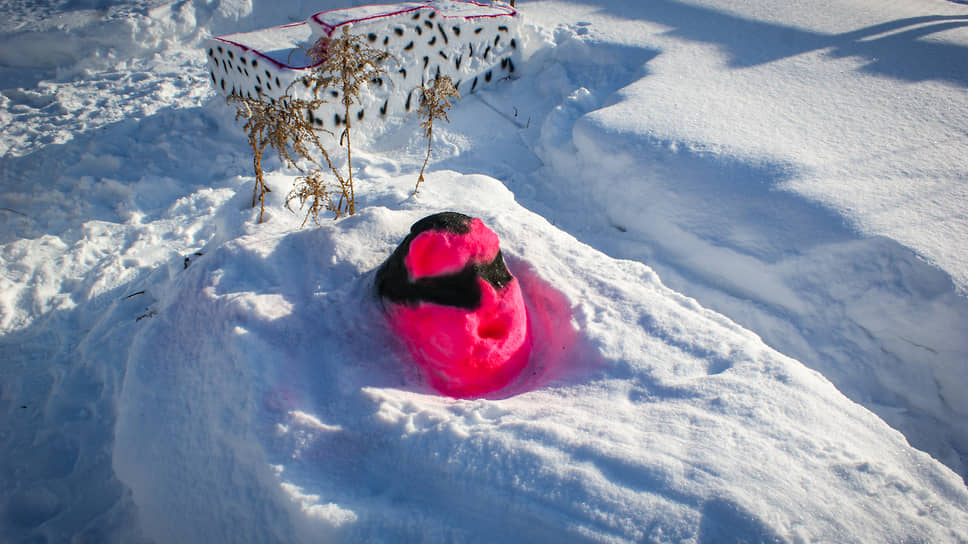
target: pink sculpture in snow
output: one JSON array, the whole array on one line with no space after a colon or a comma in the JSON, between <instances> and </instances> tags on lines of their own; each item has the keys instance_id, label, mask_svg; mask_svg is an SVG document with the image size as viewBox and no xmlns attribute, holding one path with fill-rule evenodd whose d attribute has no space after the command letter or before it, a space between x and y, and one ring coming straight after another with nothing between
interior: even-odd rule
<instances>
[{"instance_id":1,"label":"pink sculpture in snow","mask_svg":"<svg viewBox=\"0 0 968 544\"><path fill-rule=\"evenodd\" d=\"M409 234L378 271L376 281L378 292L383 299L391 327L405 342L416 363L423 369L431 386L442 393L456 397L478 396L494 391L506 385L519 374L528 361L531 345L526 308L518 281L508 271L500 251L498 236L478 219L454 212L445 212L426 217L413 225Z\"/></svg>"}]
</instances>

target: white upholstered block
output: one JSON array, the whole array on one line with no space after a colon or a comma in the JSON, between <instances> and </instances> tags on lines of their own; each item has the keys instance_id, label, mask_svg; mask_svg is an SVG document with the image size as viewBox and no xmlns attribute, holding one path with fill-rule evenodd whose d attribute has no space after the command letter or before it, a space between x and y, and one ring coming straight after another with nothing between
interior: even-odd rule
<instances>
[{"instance_id":1,"label":"white upholstered block","mask_svg":"<svg viewBox=\"0 0 968 544\"><path fill-rule=\"evenodd\" d=\"M346 27L372 47L386 51L394 57L385 66L388 76L373 80L361 95L361 103L352 107L350 114L353 124L382 120L415 111L419 103L418 87L439 76L451 76L462 97L514 75L521 58L520 13L500 1L488 4L454 0L429 1L355 7L321 12L300 23L210 38L206 43L211 80L217 91L227 96L232 93L255 97L260 94L270 99L278 99L288 92L297 96L308 96L301 79L314 68L304 52L321 36L334 37ZM345 114L337 90L327 90L324 97L329 102L310 114L318 127L332 130L342 125Z\"/></svg>"}]
</instances>

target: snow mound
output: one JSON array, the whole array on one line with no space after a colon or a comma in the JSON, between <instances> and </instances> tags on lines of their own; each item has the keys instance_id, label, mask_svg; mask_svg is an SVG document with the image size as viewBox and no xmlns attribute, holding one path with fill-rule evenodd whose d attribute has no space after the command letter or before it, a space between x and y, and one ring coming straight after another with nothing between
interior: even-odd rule
<instances>
[{"instance_id":1,"label":"snow mound","mask_svg":"<svg viewBox=\"0 0 968 544\"><path fill-rule=\"evenodd\" d=\"M169 280L148 287L156 312L133 338L119 403L113 458L116 475L130 488L146 533L161 542L370 540L477 541L881 541L900 540L955 541L968 539L968 493L958 475L908 445L900 434L845 397L817 373L767 347L756 335L662 285L655 273L643 264L609 258L519 206L500 182L485 176L438 172L412 200L412 178L386 179L365 189L368 201L358 215L316 229L285 232L256 231L209 250ZM373 285L375 271L417 219L444 207L482 218L499 236L507 259L520 281L535 327L535 354L519 380L486 399L455 400L433 394L383 320Z\"/></svg>"}]
</instances>

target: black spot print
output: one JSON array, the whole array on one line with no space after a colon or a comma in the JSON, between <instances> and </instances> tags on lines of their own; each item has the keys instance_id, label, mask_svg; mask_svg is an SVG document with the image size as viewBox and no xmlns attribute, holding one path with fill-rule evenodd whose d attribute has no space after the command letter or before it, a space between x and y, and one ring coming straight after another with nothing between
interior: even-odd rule
<instances>
[{"instance_id":1,"label":"black spot print","mask_svg":"<svg viewBox=\"0 0 968 544\"><path fill-rule=\"evenodd\" d=\"M411 100L413 91L412 90L409 94L408 92L407 98L405 102L405 110L409 112L411 108Z\"/></svg>"},{"instance_id":2,"label":"black spot print","mask_svg":"<svg viewBox=\"0 0 968 544\"><path fill-rule=\"evenodd\" d=\"M412 20L413 18L415 20L420 18L420 14L419 10L416 10L412 16Z\"/></svg>"},{"instance_id":3,"label":"black spot print","mask_svg":"<svg viewBox=\"0 0 968 544\"><path fill-rule=\"evenodd\" d=\"M281 88L281 84L279 79L278 76L275 79L276 86Z\"/></svg>"},{"instance_id":4,"label":"black spot print","mask_svg":"<svg viewBox=\"0 0 968 544\"><path fill-rule=\"evenodd\" d=\"M490 82L492 78L492 71L488 71L485 75L485 80L486 82Z\"/></svg>"},{"instance_id":5,"label":"black spot print","mask_svg":"<svg viewBox=\"0 0 968 544\"><path fill-rule=\"evenodd\" d=\"M271 80L271 74L269 70L265 70L265 75L267 79L267 80Z\"/></svg>"},{"instance_id":6,"label":"black spot print","mask_svg":"<svg viewBox=\"0 0 968 544\"><path fill-rule=\"evenodd\" d=\"M507 32L509 31L507 26L503 26L503 25L498 27L498 31L501 32Z\"/></svg>"},{"instance_id":7,"label":"black spot print","mask_svg":"<svg viewBox=\"0 0 968 544\"><path fill-rule=\"evenodd\" d=\"M441 74L441 70L439 64L436 68L435 79L440 79Z\"/></svg>"},{"instance_id":8,"label":"black spot print","mask_svg":"<svg viewBox=\"0 0 968 544\"><path fill-rule=\"evenodd\" d=\"M492 46L488 45L483 55L483 58L486 60L489 53L490 53L491 47Z\"/></svg>"},{"instance_id":9,"label":"black spot print","mask_svg":"<svg viewBox=\"0 0 968 544\"><path fill-rule=\"evenodd\" d=\"M255 68L258 66L257 60L255 59L253 59L252 62L252 67Z\"/></svg>"},{"instance_id":10,"label":"black spot print","mask_svg":"<svg viewBox=\"0 0 968 544\"><path fill-rule=\"evenodd\" d=\"M210 48L208 51L208 55L211 57L215 56L214 55L214 53L213 49Z\"/></svg>"},{"instance_id":11,"label":"black spot print","mask_svg":"<svg viewBox=\"0 0 968 544\"><path fill-rule=\"evenodd\" d=\"M405 68L401 68L398 72L399 74L400 72L405 80L407 76L407 72Z\"/></svg>"},{"instance_id":12,"label":"black spot print","mask_svg":"<svg viewBox=\"0 0 968 544\"><path fill-rule=\"evenodd\" d=\"M495 36L494 45L497 46L500 40L500 35Z\"/></svg>"},{"instance_id":13,"label":"black spot print","mask_svg":"<svg viewBox=\"0 0 968 544\"><path fill-rule=\"evenodd\" d=\"M380 113L385 116L388 110L388 105L389 99L386 99L383 105L380 109Z\"/></svg>"},{"instance_id":14,"label":"black spot print","mask_svg":"<svg viewBox=\"0 0 968 544\"><path fill-rule=\"evenodd\" d=\"M223 53L223 50L221 46L218 46L217 49L220 55L221 54Z\"/></svg>"},{"instance_id":15,"label":"black spot print","mask_svg":"<svg viewBox=\"0 0 968 544\"><path fill-rule=\"evenodd\" d=\"M398 27L396 27L395 29L394 27L394 32L397 36L401 36L401 38L404 34L404 30L402 28Z\"/></svg>"},{"instance_id":16,"label":"black spot print","mask_svg":"<svg viewBox=\"0 0 968 544\"><path fill-rule=\"evenodd\" d=\"M474 33L476 34L480 34L483 30L483 28L481 27L479 27L475 29Z\"/></svg>"},{"instance_id":17,"label":"black spot print","mask_svg":"<svg viewBox=\"0 0 968 544\"><path fill-rule=\"evenodd\" d=\"M423 67L425 70L428 66L429 62L429 58L428 56L424 56L423 59L424 66Z\"/></svg>"},{"instance_id":18,"label":"black spot print","mask_svg":"<svg viewBox=\"0 0 968 544\"><path fill-rule=\"evenodd\" d=\"M428 45L433 46L436 42L437 38L435 34L429 42L428 40Z\"/></svg>"},{"instance_id":19,"label":"black spot print","mask_svg":"<svg viewBox=\"0 0 968 544\"><path fill-rule=\"evenodd\" d=\"M459 70L461 65L462 59L462 55L458 55L456 59L456 69Z\"/></svg>"},{"instance_id":20,"label":"black spot print","mask_svg":"<svg viewBox=\"0 0 968 544\"><path fill-rule=\"evenodd\" d=\"M389 36L386 36L383 41L383 45L385 46L388 45L389 41Z\"/></svg>"},{"instance_id":21,"label":"black spot print","mask_svg":"<svg viewBox=\"0 0 968 544\"><path fill-rule=\"evenodd\" d=\"M415 42L411 41L403 49L408 51L410 50L414 47L414 43Z\"/></svg>"},{"instance_id":22,"label":"black spot print","mask_svg":"<svg viewBox=\"0 0 968 544\"><path fill-rule=\"evenodd\" d=\"M363 119L365 114L365 110L363 109L361 109L357 114L357 118L358 120L362 120Z\"/></svg>"},{"instance_id":23,"label":"black spot print","mask_svg":"<svg viewBox=\"0 0 968 544\"><path fill-rule=\"evenodd\" d=\"M418 35L422 35L422 27L418 26L416 26L415 29Z\"/></svg>"},{"instance_id":24,"label":"black spot print","mask_svg":"<svg viewBox=\"0 0 968 544\"><path fill-rule=\"evenodd\" d=\"M262 84L262 82L260 76L257 75L256 78L257 83Z\"/></svg>"},{"instance_id":25,"label":"black spot print","mask_svg":"<svg viewBox=\"0 0 968 544\"><path fill-rule=\"evenodd\" d=\"M517 48L516 39L512 38L510 41L510 45L512 49L516 49Z\"/></svg>"},{"instance_id":26,"label":"black spot print","mask_svg":"<svg viewBox=\"0 0 968 544\"><path fill-rule=\"evenodd\" d=\"M247 65L247 60L245 57L241 57L240 55L240 61L243 65Z\"/></svg>"},{"instance_id":27,"label":"black spot print","mask_svg":"<svg viewBox=\"0 0 968 544\"><path fill-rule=\"evenodd\" d=\"M213 81L213 84L217 84L216 77L215 79L214 71L210 70L210 75Z\"/></svg>"},{"instance_id":28,"label":"black spot print","mask_svg":"<svg viewBox=\"0 0 968 544\"><path fill-rule=\"evenodd\" d=\"M339 92L335 90L331 90L330 93L333 98L337 98L339 96Z\"/></svg>"},{"instance_id":29,"label":"black spot print","mask_svg":"<svg viewBox=\"0 0 968 544\"><path fill-rule=\"evenodd\" d=\"M302 79L302 82L305 88L309 88L310 84L310 80L308 77Z\"/></svg>"},{"instance_id":30,"label":"black spot print","mask_svg":"<svg viewBox=\"0 0 968 544\"><path fill-rule=\"evenodd\" d=\"M473 58L474 54L473 44L468 44L469 46L469 57Z\"/></svg>"},{"instance_id":31,"label":"black spot print","mask_svg":"<svg viewBox=\"0 0 968 544\"><path fill-rule=\"evenodd\" d=\"M334 122L336 126L338 126L344 122L338 114L335 114L334 117Z\"/></svg>"},{"instance_id":32,"label":"black spot print","mask_svg":"<svg viewBox=\"0 0 968 544\"><path fill-rule=\"evenodd\" d=\"M508 69L509 73L514 73L515 69L513 62L510 57L507 59L508 63Z\"/></svg>"},{"instance_id":33,"label":"black spot print","mask_svg":"<svg viewBox=\"0 0 968 544\"><path fill-rule=\"evenodd\" d=\"M431 19L435 18L436 14L436 11L431 11L428 16L429 19Z\"/></svg>"},{"instance_id":34,"label":"black spot print","mask_svg":"<svg viewBox=\"0 0 968 544\"><path fill-rule=\"evenodd\" d=\"M246 77L250 77L249 73L248 73L247 69L244 68L243 71Z\"/></svg>"},{"instance_id":35,"label":"black spot print","mask_svg":"<svg viewBox=\"0 0 968 544\"><path fill-rule=\"evenodd\" d=\"M478 82L478 77L475 77L472 83L471 91L473 92L475 89Z\"/></svg>"},{"instance_id":36,"label":"black spot print","mask_svg":"<svg viewBox=\"0 0 968 544\"><path fill-rule=\"evenodd\" d=\"M429 29L433 29L433 24L431 21L427 20L428 21L424 21L424 26L425 26Z\"/></svg>"},{"instance_id":37,"label":"black spot print","mask_svg":"<svg viewBox=\"0 0 968 544\"><path fill-rule=\"evenodd\" d=\"M453 26L452 29L453 33L454 31L455 36L459 36L460 34L460 27L458 26Z\"/></svg>"},{"instance_id":38,"label":"black spot print","mask_svg":"<svg viewBox=\"0 0 968 544\"><path fill-rule=\"evenodd\" d=\"M376 41L377 37L378 36L374 33L369 33L367 37L367 38L371 43Z\"/></svg>"},{"instance_id":39,"label":"black spot print","mask_svg":"<svg viewBox=\"0 0 968 544\"><path fill-rule=\"evenodd\" d=\"M448 59L447 55L442 51L439 51L439 54L443 59L448 60Z\"/></svg>"},{"instance_id":40,"label":"black spot print","mask_svg":"<svg viewBox=\"0 0 968 544\"><path fill-rule=\"evenodd\" d=\"M229 49L228 54L230 59L234 60L234 55L232 51L230 50Z\"/></svg>"},{"instance_id":41,"label":"black spot print","mask_svg":"<svg viewBox=\"0 0 968 544\"><path fill-rule=\"evenodd\" d=\"M223 91L226 90L225 82L224 78L220 80L220 85Z\"/></svg>"},{"instance_id":42,"label":"black spot print","mask_svg":"<svg viewBox=\"0 0 968 544\"><path fill-rule=\"evenodd\" d=\"M437 27L440 33L443 38L445 44L448 44L449 42L448 38L444 29L440 23L439 24L438 22Z\"/></svg>"}]
</instances>

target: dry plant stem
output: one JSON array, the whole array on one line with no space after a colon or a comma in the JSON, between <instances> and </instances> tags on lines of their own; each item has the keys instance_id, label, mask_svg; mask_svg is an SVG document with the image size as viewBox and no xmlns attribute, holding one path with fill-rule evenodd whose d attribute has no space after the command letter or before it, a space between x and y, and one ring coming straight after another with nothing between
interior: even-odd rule
<instances>
[{"instance_id":1,"label":"dry plant stem","mask_svg":"<svg viewBox=\"0 0 968 544\"><path fill-rule=\"evenodd\" d=\"M253 107L247 102L241 100L237 116L245 116L247 120L245 127L250 145L253 151L253 163L255 178L252 207L255 207L258 201L260 205L258 223L263 223L264 211L264 196L269 190L265 183L262 165L262 159L266 145L270 142L264 137L265 126L253 120Z\"/></svg>"},{"instance_id":2,"label":"dry plant stem","mask_svg":"<svg viewBox=\"0 0 968 544\"><path fill-rule=\"evenodd\" d=\"M351 135L352 125L350 111L352 105L361 102L360 91L368 82L387 74L381 65L392 56L383 51L367 47L361 36L349 34L348 27L343 27L342 35L333 39L325 37L317 41L307 53L319 63L311 74L297 81L313 92L310 98L296 98L300 88L295 80L278 99L268 98L260 92L256 97L232 94L226 100L237 105L236 120L245 119L244 130L253 153L254 182L253 205L260 203L259 223L263 222L265 194L271 191L265 183L263 160L266 148L273 147L284 166L299 173L293 188L286 197L285 206L293 212L292 201L298 200L301 208L309 204L303 224L311 217L318 225L318 213L324 210L333 211L335 218L355 214L355 194L352 161ZM347 175L343 176L334 164L319 136L319 132L329 132L315 127L313 115L326 101L321 96L326 89L342 93L345 127L339 143L345 138L347 154ZM322 172L328 169L336 183L326 180Z\"/></svg>"},{"instance_id":3,"label":"dry plant stem","mask_svg":"<svg viewBox=\"0 0 968 544\"><path fill-rule=\"evenodd\" d=\"M287 197L286 205L298 197L302 203L311 198L311 210L316 212L323 207L329 209L325 203L329 193L325 189L326 182L318 172L324 168L314 156L314 150L319 152L341 185L344 181L332 164L328 154L319 139L317 130L302 113L319 107L322 103L320 99L307 100L291 97L291 86L285 97L278 100L268 99L261 95L254 98L235 95L229 97L228 101L238 103L237 119L245 118L246 122L244 127L253 151L253 162L256 178L256 185L253 197L253 207L257 199L261 204L259 221L262 222L264 211L264 194L271 191L265 183L262 163L266 147L270 146L275 149L282 163L303 175L296 179L303 182Z\"/></svg>"},{"instance_id":4,"label":"dry plant stem","mask_svg":"<svg viewBox=\"0 0 968 544\"><path fill-rule=\"evenodd\" d=\"M265 205L264 203L265 195L271 191L266 184L264 178L264 172L262 168L262 159L264 155L265 146L269 143L267 139L261 139L258 143L253 145L253 154L254 170L256 179L253 196L252 207L256 206L257 200L260 207L258 222L263 223Z\"/></svg>"},{"instance_id":5,"label":"dry plant stem","mask_svg":"<svg viewBox=\"0 0 968 544\"><path fill-rule=\"evenodd\" d=\"M442 119L450 123L446 113L451 106L450 98L461 99L460 95L449 76L443 76L432 81L428 87L421 87L422 94L419 115L426 119L419 124L424 130L424 137L428 139L427 152L415 187L411 196L417 194L420 183L424 181L424 172L429 160L431 150L434 120Z\"/></svg>"},{"instance_id":6,"label":"dry plant stem","mask_svg":"<svg viewBox=\"0 0 968 544\"><path fill-rule=\"evenodd\" d=\"M351 141L350 137L351 123L349 113L349 104L345 104L346 127L345 131L347 155L348 181L349 190L348 203L348 215L355 215L355 194L353 178L352 163Z\"/></svg>"},{"instance_id":7,"label":"dry plant stem","mask_svg":"<svg viewBox=\"0 0 968 544\"><path fill-rule=\"evenodd\" d=\"M347 173L345 184L340 185L343 193L338 206L342 212L343 205L349 215L355 214L355 191L353 175L351 134L352 126L350 106L361 101L360 92L370 81L387 74L381 65L392 57L384 51L368 47L361 36L349 34L349 27L344 26L341 36L334 38L321 38L309 51L309 55L321 64L315 69L312 77L314 81L313 90L317 97L321 90L331 87L336 88L341 94L341 102L344 107L344 122L346 127L340 138L340 145L345 137L347 153Z\"/></svg>"},{"instance_id":8,"label":"dry plant stem","mask_svg":"<svg viewBox=\"0 0 968 544\"><path fill-rule=\"evenodd\" d=\"M355 215L355 194L352 164L351 133L351 127L350 106L352 102L353 94L352 96L351 74L349 65L350 58L341 55L339 59L340 63L339 70L341 78L342 101L344 106L344 119L346 127L343 134L346 139L348 180L349 192L347 200L348 214ZM344 26L343 33L344 42L349 40L348 28ZM344 46L350 44L344 43Z\"/></svg>"},{"instance_id":9,"label":"dry plant stem","mask_svg":"<svg viewBox=\"0 0 968 544\"><path fill-rule=\"evenodd\" d=\"M320 211L327 210L333 212L335 220L343 215L344 205L348 198L347 189L347 181L332 162L328 153L315 132L310 132L310 138L315 147L319 150L328 169L336 179L340 194L339 200L334 204L333 199L333 192L328 189L329 185L322 176L322 165L311 158L307 159L316 167L308 171L300 170L304 174L297 179L297 184L287 197L286 206L292 211L291 200L299 199L301 208L308 200L309 208L302 223L303 227L311 216L315 224L319 224L318 216Z\"/></svg>"},{"instance_id":10,"label":"dry plant stem","mask_svg":"<svg viewBox=\"0 0 968 544\"><path fill-rule=\"evenodd\" d=\"M420 172L418 178L417 183L412 194L412 195L416 195L418 191L420 183L424 182L424 172L429 160L430 155L431 151L432 139L432 126L428 131L427 146L427 150L425 158Z\"/></svg>"}]
</instances>

